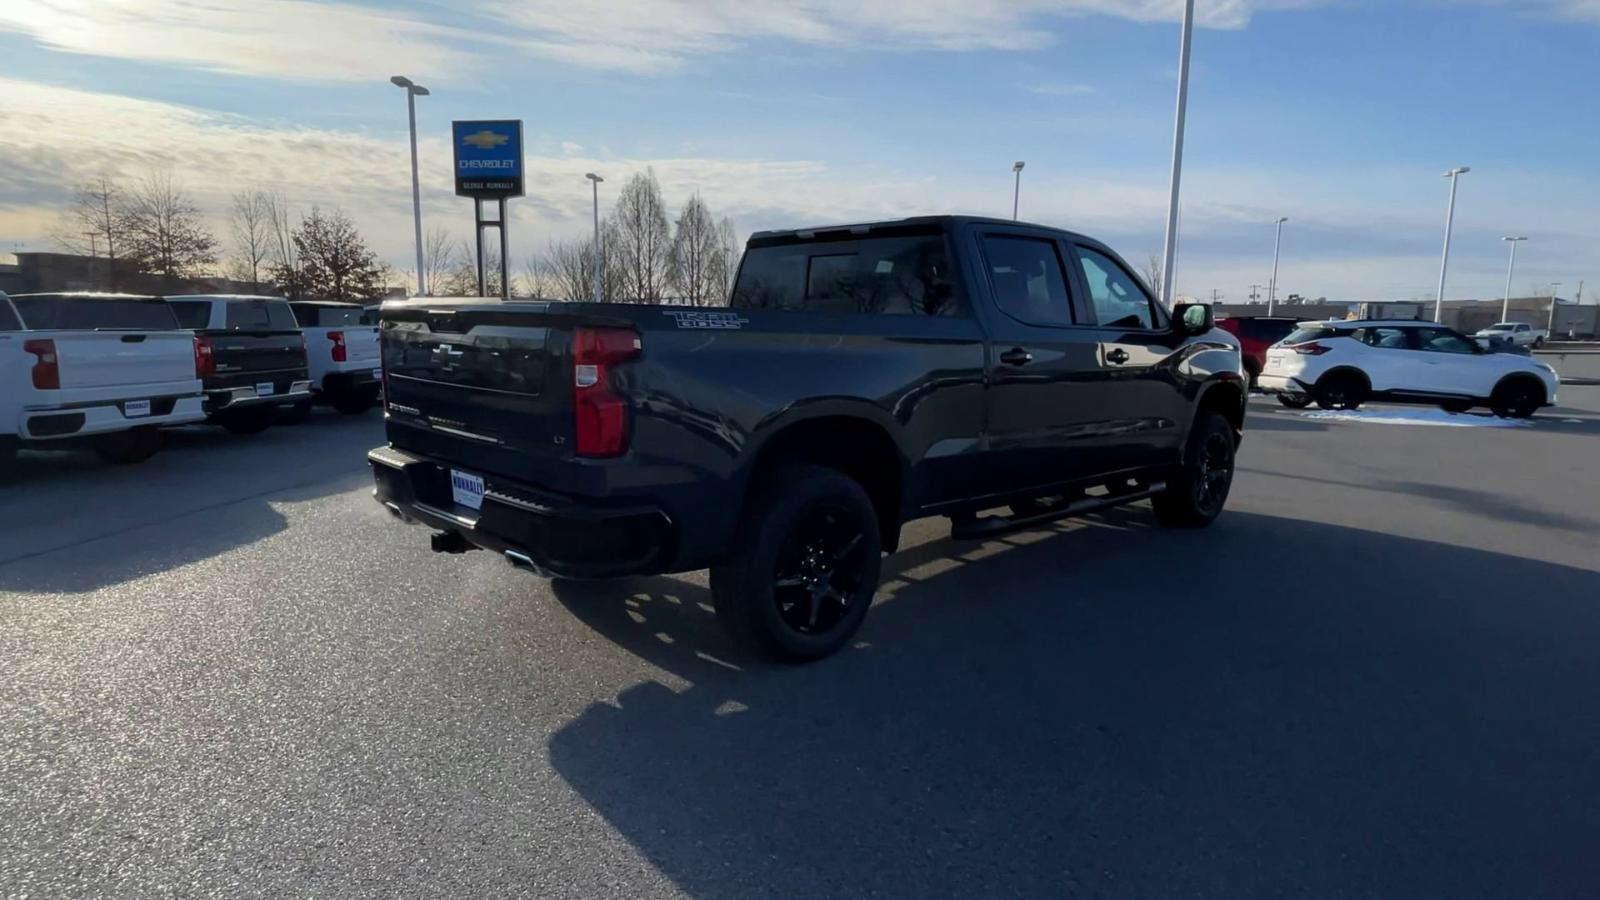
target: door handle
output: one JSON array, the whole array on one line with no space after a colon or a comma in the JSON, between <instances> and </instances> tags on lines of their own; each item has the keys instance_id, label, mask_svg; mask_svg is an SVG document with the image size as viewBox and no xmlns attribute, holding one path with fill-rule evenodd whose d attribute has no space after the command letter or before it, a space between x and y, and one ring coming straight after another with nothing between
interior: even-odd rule
<instances>
[{"instance_id":1,"label":"door handle","mask_svg":"<svg viewBox=\"0 0 1600 900\"><path fill-rule=\"evenodd\" d=\"M1011 366L1022 366L1031 362L1033 358L1031 354L1022 348L1018 347L1004 352L1000 355L1000 360L1003 364Z\"/></svg>"},{"instance_id":2,"label":"door handle","mask_svg":"<svg viewBox=\"0 0 1600 900\"><path fill-rule=\"evenodd\" d=\"M1119 365L1127 362L1129 358L1129 354L1124 350L1120 348L1114 348L1105 354L1108 362Z\"/></svg>"}]
</instances>

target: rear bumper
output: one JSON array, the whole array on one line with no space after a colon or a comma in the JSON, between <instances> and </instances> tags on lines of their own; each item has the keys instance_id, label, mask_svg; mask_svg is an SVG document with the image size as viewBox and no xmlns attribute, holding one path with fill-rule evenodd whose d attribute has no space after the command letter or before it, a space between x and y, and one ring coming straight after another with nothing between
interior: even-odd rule
<instances>
[{"instance_id":1,"label":"rear bumper","mask_svg":"<svg viewBox=\"0 0 1600 900\"><path fill-rule=\"evenodd\" d=\"M450 482L450 463L385 446L369 451L368 458L375 477L374 498L400 519L457 535L471 546L506 555L508 559L544 575L574 578L600 578L668 572L676 546L676 526L666 512L654 504L600 505L560 495L540 487L479 473L486 483L481 508L476 510L454 503Z\"/></svg>"},{"instance_id":2,"label":"rear bumper","mask_svg":"<svg viewBox=\"0 0 1600 900\"><path fill-rule=\"evenodd\" d=\"M1292 376L1263 374L1257 377L1257 387L1265 393L1282 393L1296 395L1309 394L1310 388Z\"/></svg>"},{"instance_id":3,"label":"rear bumper","mask_svg":"<svg viewBox=\"0 0 1600 900\"><path fill-rule=\"evenodd\" d=\"M272 383L271 393L262 394L255 385L210 390L206 392L205 412L209 414L226 410L294 402L311 397L311 381L303 378L292 380L263 380L262 384Z\"/></svg>"},{"instance_id":4,"label":"rear bumper","mask_svg":"<svg viewBox=\"0 0 1600 900\"><path fill-rule=\"evenodd\" d=\"M366 392L376 394L381 386L380 378L373 373L378 371L375 366L347 371L335 371L326 373L317 389L324 393L333 394Z\"/></svg>"},{"instance_id":5,"label":"rear bumper","mask_svg":"<svg viewBox=\"0 0 1600 900\"><path fill-rule=\"evenodd\" d=\"M141 427L170 426L198 422L206 418L201 396L148 398L150 413L146 415L127 415L130 401L100 403L41 409L24 409L19 416L17 434L20 439L30 441L54 440L119 432Z\"/></svg>"}]
</instances>

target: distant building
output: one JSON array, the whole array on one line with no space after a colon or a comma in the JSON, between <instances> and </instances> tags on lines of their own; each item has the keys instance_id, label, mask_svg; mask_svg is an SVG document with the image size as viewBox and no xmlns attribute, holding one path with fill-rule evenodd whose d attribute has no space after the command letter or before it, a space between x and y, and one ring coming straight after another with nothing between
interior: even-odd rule
<instances>
[{"instance_id":1,"label":"distant building","mask_svg":"<svg viewBox=\"0 0 1600 900\"><path fill-rule=\"evenodd\" d=\"M119 291L150 294L223 293L271 293L271 284L258 284L216 276L189 278L173 278L141 272L131 260L119 259L113 264L109 258L68 253L42 252L17 252L15 265L0 265L0 289L11 294L64 291Z\"/></svg>"}]
</instances>

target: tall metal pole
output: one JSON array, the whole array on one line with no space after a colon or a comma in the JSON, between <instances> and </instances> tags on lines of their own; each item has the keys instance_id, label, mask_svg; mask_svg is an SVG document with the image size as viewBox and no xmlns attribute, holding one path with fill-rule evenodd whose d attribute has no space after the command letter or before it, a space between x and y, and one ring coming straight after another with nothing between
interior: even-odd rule
<instances>
[{"instance_id":1,"label":"tall metal pole","mask_svg":"<svg viewBox=\"0 0 1600 900\"><path fill-rule=\"evenodd\" d=\"M593 268L594 292L593 301L597 303L601 302L602 271L604 259L598 208L598 186L604 179L599 175L587 172L586 177L592 182L593 192Z\"/></svg>"},{"instance_id":2,"label":"tall metal pole","mask_svg":"<svg viewBox=\"0 0 1600 900\"><path fill-rule=\"evenodd\" d=\"M1557 291L1562 283L1551 283L1551 302L1546 331L1548 335L1553 337L1554 325L1554 319L1557 301Z\"/></svg>"},{"instance_id":3,"label":"tall metal pole","mask_svg":"<svg viewBox=\"0 0 1600 900\"><path fill-rule=\"evenodd\" d=\"M1013 221L1018 220L1019 210L1020 186L1020 175L1025 165L1025 161L1018 161L1014 163L1013 169L1015 178L1014 190L1013 215Z\"/></svg>"},{"instance_id":4,"label":"tall metal pole","mask_svg":"<svg viewBox=\"0 0 1600 900\"><path fill-rule=\"evenodd\" d=\"M481 297L485 296L485 272L483 231L485 224L483 217L482 198L473 197L475 212L475 241L477 288L477 296Z\"/></svg>"},{"instance_id":5,"label":"tall metal pole","mask_svg":"<svg viewBox=\"0 0 1600 900\"><path fill-rule=\"evenodd\" d=\"M1524 237L1508 237L1503 238L1511 247L1501 316L1499 322L1509 322L1509 301L1512 289L1513 275L1518 244L1528 239Z\"/></svg>"},{"instance_id":6,"label":"tall metal pole","mask_svg":"<svg viewBox=\"0 0 1600 900\"><path fill-rule=\"evenodd\" d=\"M1453 217L1456 200L1458 177L1470 171L1470 167L1456 167L1444 175L1451 179L1451 186L1449 204L1447 210L1447 221L1438 287L1436 296L1434 322L1442 322L1442 311L1453 224Z\"/></svg>"},{"instance_id":7,"label":"tall metal pole","mask_svg":"<svg viewBox=\"0 0 1600 900\"><path fill-rule=\"evenodd\" d=\"M1176 107L1169 205L1164 246L1163 265L1162 304L1171 309L1175 278L1175 267L1180 189L1190 63L1192 33L1194 20L1194 0L1186 0L1181 35L1178 90Z\"/></svg>"},{"instance_id":8,"label":"tall metal pole","mask_svg":"<svg viewBox=\"0 0 1600 900\"><path fill-rule=\"evenodd\" d=\"M390 83L407 91L407 99L412 181L417 293L423 295L427 294L420 206L420 192L415 105L416 96L429 96L428 88L416 84L403 75L391 76Z\"/></svg>"},{"instance_id":9,"label":"tall metal pole","mask_svg":"<svg viewBox=\"0 0 1600 900\"><path fill-rule=\"evenodd\" d=\"M507 205L505 197L500 197L498 201L498 224L500 247L500 270L501 288L500 295L502 300L508 300L510 296L509 255L509 250L507 222Z\"/></svg>"},{"instance_id":10,"label":"tall metal pole","mask_svg":"<svg viewBox=\"0 0 1600 900\"><path fill-rule=\"evenodd\" d=\"M1273 266L1271 278L1269 284L1269 294L1267 315L1271 316L1274 310L1276 281L1278 276L1282 229L1283 224L1288 220L1284 216L1276 219L1276 231Z\"/></svg>"}]
</instances>

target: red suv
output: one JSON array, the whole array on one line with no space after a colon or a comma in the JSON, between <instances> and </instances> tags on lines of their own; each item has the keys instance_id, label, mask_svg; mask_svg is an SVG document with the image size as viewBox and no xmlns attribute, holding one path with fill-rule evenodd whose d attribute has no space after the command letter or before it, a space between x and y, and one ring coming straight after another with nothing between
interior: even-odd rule
<instances>
[{"instance_id":1,"label":"red suv","mask_svg":"<svg viewBox=\"0 0 1600 900\"><path fill-rule=\"evenodd\" d=\"M1301 320L1294 317L1262 316L1241 316L1217 319L1216 324L1237 337L1240 343L1242 359L1253 388L1264 366L1264 360L1267 349L1289 335Z\"/></svg>"}]
</instances>

